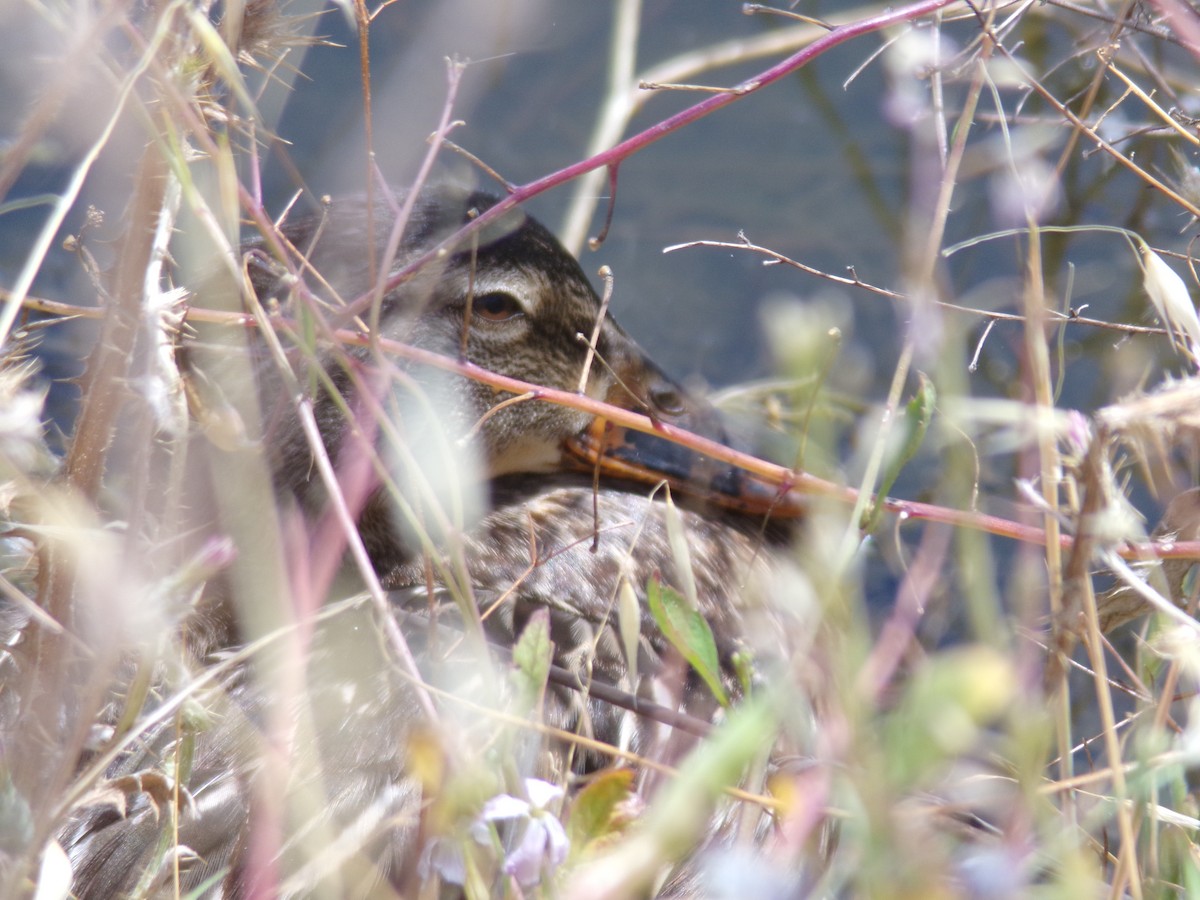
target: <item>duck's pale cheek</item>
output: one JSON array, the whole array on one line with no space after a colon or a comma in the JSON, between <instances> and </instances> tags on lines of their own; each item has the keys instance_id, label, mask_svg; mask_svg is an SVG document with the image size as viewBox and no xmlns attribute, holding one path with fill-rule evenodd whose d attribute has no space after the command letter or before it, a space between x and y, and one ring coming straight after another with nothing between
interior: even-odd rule
<instances>
[{"instance_id":1,"label":"duck's pale cheek","mask_svg":"<svg viewBox=\"0 0 1200 900\"><path fill-rule=\"evenodd\" d=\"M615 383L610 374L593 360L585 392L589 398L603 402L614 402L610 396L614 393ZM628 406L627 400L624 404L618 401L618 405ZM622 394L622 399L628 395Z\"/></svg>"},{"instance_id":2,"label":"duck's pale cheek","mask_svg":"<svg viewBox=\"0 0 1200 900\"><path fill-rule=\"evenodd\" d=\"M493 458L490 474L494 477L518 473L546 473L560 470L562 466L562 451L560 445L531 436L518 438L502 447Z\"/></svg>"}]
</instances>

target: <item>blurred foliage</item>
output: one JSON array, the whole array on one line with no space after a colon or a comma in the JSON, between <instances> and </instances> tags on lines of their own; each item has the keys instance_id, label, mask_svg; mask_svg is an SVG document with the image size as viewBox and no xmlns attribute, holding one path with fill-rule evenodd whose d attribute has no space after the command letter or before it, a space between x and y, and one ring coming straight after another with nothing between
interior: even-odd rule
<instances>
[{"instance_id":1,"label":"blurred foliage","mask_svg":"<svg viewBox=\"0 0 1200 900\"><path fill-rule=\"evenodd\" d=\"M346 107L298 124L282 112L307 47L334 53L342 80L360 58L313 35L347 27L294 2L43 5L0 8L0 205L1 249L0 535L0 896L64 896L65 835L88 809L117 819L152 813L155 846L137 877L147 895L171 896L173 864L194 857L174 828L194 811L199 743L244 717L263 731L243 752L278 790L277 827L294 829L300 872L343 864L360 878L327 888L329 897L365 892L374 875L357 851L391 826L413 841L396 889L429 898L457 884L467 896L637 896L660 890L709 896L1036 897L1200 895L1195 554L1157 564L1144 549L1150 536L1176 548L1200 539L1196 288L1198 19L1191 8L1156 1L1116 11L1063 3L924 7L885 32L833 48L813 65L857 92L844 101L804 70L779 108L753 93L679 136L719 128L736 151L711 160L685 140L662 142L623 163L612 244L635 244L620 216L673 204L693 245L666 256L687 278L654 309L680 344L690 342L680 297L701 292L710 266L740 266L759 319L737 297L723 309L721 344L769 358L778 378L727 390L721 404L755 426L759 453L828 481L788 548L763 545L764 590L730 593L720 611L703 607L694 575L695 524L668 499L662 506L678 583L623 584L601 632L627 660L621 746L598 746L585 713L569 734L542 721L546 695L590 684L590 658L556 673L561 607L532 613L509 651L484 647L468 569L457 557L427 565L454 596L451 611L414 625L393 609L367 614L361 597L339 607L281 565L250 572L247 556L282 561L296 525L273 499L245 360L238 241L253 230L263 259L283 255L274 223L291 203L322 207L286 144L301 130L357 148L364 91L342 89ZM479 126L454 137L517 182L529 142L564 147L531 128L594 130L595 152L696 99L690 91L640 90L639 81L736 84L830 32L789 9L759 13L704 42L682 3L655 10L617 2L610 62L523 42L512 65L554 66L502 138ZM341 669L389 683L412 709L403 775L383 788L412 793L410 818L338 834L282 820L330 805L308 727L373 710L374 696L337 691ZM100 319L73 354L88 360L65 454L58 456L34 356L70 314ZM552 17L536 2L447 4L485 74ZM191 429L229 454L217 481L224 541L188 543L185 455ZM667 721L657 707L668 688L638 666L645 641L675 651L718 701L707 721ZM208 590L252 597L258 638L248 646L203 645ZM229 344L219 382L178 370L177 350L204 317ZM371 52L395 35L446 22L402 3L370 6ZM373 109L382 147L400 137L414 145L438 124L381 101ZM450 651L442 669L411 681L391 628ZM270 337L318 356L330 325L315 311ZM434 520L455 543L466 500L454 483L445 509L409 508L414 531ZM184 306L215 269L229 282L227 315ZM230 700L241 679L261 679L271 703L248 711ZM606 189L581 181L571 217L588 224ZM546 93L566 95L587 117L566 127L547 112ZM343 166L376 184L378 157L337 148ZM807 9L838 24L863 21L882 7ZM875 494L927 502L921 515L886 513ZM402 63L381 59L373 88L405 81ZM732 206L751 192L766 198L760 224ZM637 32L667 22L671 46L645 46ZM264 202L263 183L283 177L295 198ZM809 137L836 147L818 163L804 155ZM833 215L846 204L862 219L847 231ZM113 764L137 762L138 776L108 777ZM633 740L637 727L687 740ZM433 420L445 409L413 388ZM450 458L449 437L428 455ZM589 103L570 93L586 79Z\"/></svg>"}]
</instances>

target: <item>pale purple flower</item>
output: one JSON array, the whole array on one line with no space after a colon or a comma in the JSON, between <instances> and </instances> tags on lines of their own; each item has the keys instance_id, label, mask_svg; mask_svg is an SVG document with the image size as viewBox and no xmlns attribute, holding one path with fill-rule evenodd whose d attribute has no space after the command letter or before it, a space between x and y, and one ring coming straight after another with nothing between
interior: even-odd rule
<instances>
[{"instance_id":1,"label":"pale purple flower","mask_svg":"<svg viewBox=\"0 0 1200 900\"><path fill-rule=\"evenodd\" d=\"M492 823L518 819L523 828L518 844L504 859L503 872L515 877L522 887L532 887L540 882L543 872L556 868L565 860L569 847L569 842L562 825L554 814L547 810L548 805L563 796L561 787L536 779L525 779L526 800L505 794L497 795L486 803L472 832L481 843L488 841Z\"/></svg>"},{"instance_id":2,"label":"pale purple flower","mask_svg":"<svg viewBox=\"0 0 1200 900\"><path fill-rule=\"evenodd\" d=\"M569 847L569 841L559 819L546 808L564 795L561 788L547 782L535 779L525 779L524 786L528 800L505 794L498 795L487 801L469 830L475 841L486 847L494 845L494 823L513 821L515 828L521 828L519 841L514 849L506 855L502 868L503 872L516 878L522 887L529 888L538 884L545 872L551 871L565 860ZM466 862L463 845L453 840L436 838L427 845L420 861L420 874L423 879L434 871L447 883L464 884L466 879Z\"/></svg>"},{"instance_id":3,"label":"pale purple flower","mask_svg":"<svg viewBox=\"0 0 1200 900\"><path fill-rule=\"evenodd\" d=\"M420 861L418 871L422 879L427 879L433 871L445 882L460 885L466 884L466 864L462 848L457 842L436 837L426 845Z\"/></svg>"}]
</instances>

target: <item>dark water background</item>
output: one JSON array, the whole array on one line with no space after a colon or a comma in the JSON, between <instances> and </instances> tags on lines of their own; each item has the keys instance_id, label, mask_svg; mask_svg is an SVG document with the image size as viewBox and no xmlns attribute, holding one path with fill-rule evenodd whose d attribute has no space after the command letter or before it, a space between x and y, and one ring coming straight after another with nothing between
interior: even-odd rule
<instances>
[{"instance_id":1,"label":"dark water background","mask_svg":"<svg viewBox=\"0 0 1200 900\"><path fill-rule=\"evenodd\" d=\"M607 263L617 275L614 315L676 375L698 374L716 386L770 374L756 311L771 292L813 289L791 273L764 268L755 256L696 249L663 256L662 247L694 239L732 240L743 228L754 240L838 271L853 262L864 276L887 282L895 275L894 241L870 206L870 191L897 205L902 201L904 145L887 148L887 135L879 130L879 76L870 73L845 96L843 113L871 124L859 137L838 136L839 124L813 98L840 80L863 51L821 64L816 72L770 88L648 148L621 166L616 212L609 238L599 252L584 251L580 257L589 273ZM444 92L444 57L493 58L468 68L456 114L468 123L453 136L512 182L523 183L582 158L605 87L612 14L609 4L532 4L519 25L483 28L476 36L464 36L452 23L464 19L448 4L396 16L372 34L381 166L403 181L439 114ZM285 134L302 134L313 149L313 178L324 183L361 183L360 167L346 162L360 159L359 124L357 103L345 103L335 128L314 134L304 123L322 120L324 73L340 72L342 98L354 96L356 75L352 53L321 48L308 54L315 81L299 89L281 124ZM638 70L710 43L779 27L779 22L742 16L739 3L657 3L644 6ZM701 98L691 93L656 96L635 120L630 134ZM571 188L568 184L536 199L529 208L553 228L563 220ZM843 163L848 139L874 148L867 190ZM704 75L705 84L732 84L766 66L769 60ZM497 4L497 20L523 4Z\"/></svg>"},{"instance_id":2,"label":"dark water background","mask_svg":"<svg viewBox=\"0 0 1200 900\"><path fill-rule=\"evenodd\" d=\"M784 268L765 268L754 255L705 249L662 255L662 247L694 239L733 239L741 229L753 240L837 275L850 266L866 281L902 290L900 261L915 178L913 132L894 123L885 64L875 59L845 88L842 83L880 47L882 36L869 36L834 49L803 71L655 144L623 164L613 229L601 251L581 254L588 272L606 263L618 276L613 312L672 372L722 386L772 374L758 315L765 298L781 293L801 298L832 291L826 283ZM470 60L454 115L467 123L453 137L514 183L523 183L581 158L604 92L614 9L605 3L444 1L389 6L373 23L371 44L377 157L383 172L400 184L411 176L445 101L445 57ZM364 168L361 88L355 39L340 11L329 10L316 21L315 32L344 47L317 47L291 57L305 72L290 94L275 92L264 106L283 105L277 129L314 194L362 189ZM740 2L656 1L644 4L637 69L641 71L674 55L729 38L787 27L778 17L742 15ZM842 364L854 389L873 399L891 372L908 312L877 297L836 289L855 325ZM1091 314L1145 318L1142 310L1126 311L1137 274L1132 257L1112 236L1048 240L1066 247L1075 270L1073 304L1091 303ZM1098 196L1073 195L1060 205L1060 218L1162 229L1167 235L1182 222L1153 220L1154 208L1140 205L1141 189L1096 153L1072 177L1102 182ZM947 266L947 298L1004 310L1015 307L1019 269L1011 241L963 252ZM52 47L32 22L24 21L34 39L21 41L19 29L9 29L14 54L0 68L0 116L13 126L36 91L32 54ZM69 114L46 142L45 163L29 167L12 198L60 190L88 131L72 134ZM129 191L130 154L141 147L139 133L131 127L101 160L86 197L116 218ZM985 179L963 179L948 227L951 241L1000 228ZM999 328L972 387L1004 395L1016 373L1008 346L1020 333L1014 326ZM0 277L10 284L41 212L37 208L1 217ZM71 254L55 250L35 290L83 303L93 295ZM277 211L296 187L284 167L268 156L264 166L267 207ZM636 131L698 99L697 94L659 94L632 124ZM532 201L530 209L553 228L563 220L571 188L568 184ZM703 74L705 84L732 84L774 62L777 57ZM1092 394L1095 378L1068 379L1066 405L1087 407L1105 398ZM57 337L51 344L54 371L79 348ZM851 4L805 4L805 14L835 18ZM1068 336L1068 357L1082 358L1091 335L1077 331ZM1068 35L1048 24L1045 39L1069 49ZM998 140L995 130L979 125L973 140ZM946 41L972 34L961 26L946 26ZM65 231L77 229L83 203Z\"/></svg>"},{"instance_id":3,"label":"dark water background","mask_svg":"<svg viewBox=\"0 0 1200 900\"><path fill-rule=\"evenodd\" d=\"M743 228L751 239L834 272L853 264L862 277L883 284L895 283L896 210L903 205L906 147L881 121L881 82L875 66L844 92L838 84L879 42L871 39L822 59L812 68L652 146L623 165L613 228L601 251L581 254L589 273L607 263L618 277L612 311L677 376L697 375L718 387L771 374L758 319L758 307L773 292L803 293L824 287L793 272L763 267L757 257L707 249L662 255L662 247L694 239L732 240ZM455 2L401 3L388 8L373 24L371 45L377 157L381 169L399 185L410 179L440 115L446 88L446 56L470 61L453 114L466 122L452 137L511 181L521 184L582 158L604 92L613 12L605 3ZM314 31L343 46L309 48L277 127L306 183L316 195L362 189L364 164L361 89L356 41L340 11L326 11ZM781 27L777 19L743 16L738 2L653 2L644 7L637 69L713 42ZM95 203L115 222L129 193L132 156L140 150L141 136L134 127L118 133L64 233L77 231L85 203ZM68 121L50 133L43 162L28 168L10 198L61 191L89 131L73 134ZM54 249L34 291L87 304L94 295L71 253ZM0 279L10 285L44 211L33 209L1 216ZM0 115L13 126L36 88L13 58L0 74L19 89L0 91ZM86 330L72 337L57 332L48 344L52 374L63 374L89 341ZM278 211L296 187L284 167L267 158L264 193L269 210ZM530 210L555 230L565 215L571 188L568 184L532 201ZM698 99L696 93L654 97L632 125L638 130ZM706 84L731 84L774 62L770 59L703 75ZM856 358L856 365L887 370L895 348L879 347ZM871 301L869 319L892 330L897 318L884 302ZM42 48L31 39L26 52Z\"/></svg>"}]
</instances>

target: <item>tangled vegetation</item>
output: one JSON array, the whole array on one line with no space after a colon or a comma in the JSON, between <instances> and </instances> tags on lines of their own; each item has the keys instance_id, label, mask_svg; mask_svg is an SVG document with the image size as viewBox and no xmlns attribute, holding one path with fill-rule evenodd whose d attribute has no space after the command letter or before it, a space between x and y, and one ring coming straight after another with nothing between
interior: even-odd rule
<instances>
[{"instance_id":1,"label":"tangled vegetation","mask_svg":"<svg viewBox=\"0 0 1200 900\"><path fill-rule=\"evenodd\" d=\"M752 221L667 248L693 260L714 252L786 270L804 301L771 305L762 326L778 378L725 392L723 406L769 425L789 449L773 463L729 451L728 460L806 499L807 515L788 551L772 550L769 591L784 664L716 717L690 754L669 764L547 728L539 711L550 673L547 625L532 622L516 645L459 694L413 685L424 718L404 749L424 802L420 826L430 849L395 890L429 898L457 883L468 896L628 897L653 892L679 860L699 860L704 895L904 897L1200 896L1194 771L1200 751L1200 645L1191 562L1200 556L1197 270L1200 14L1179 0L1122 3L940 0L841 10L820 21L788 9L728 6L761 22L758 32L664 58L639 45L640 2L615 0L606 100L595 110L590 152L572 164L517 186L490 170L486 137L453 147L457 91L478 70L449 61L444 109L410 134L432 134L411 177L423 183L439 165L468 166L503 195L495 216L563 184L574 193L562 240L575 251L603 236L605 182L619 212L623 177L650 147L748 108L837 49L883 86L872 116L886 116L904 172L903 208L890 208L898 270L886 285L861 272L871 247L847 247L845 271L807 263L802 250L758 239ZM227 675L249 658L266 685L299 694L313 625L362 608L376 611L374 651L409 677L404 618L365 569L366 593L344 590L336 571L353 539L351 503L331 552L312 551L275 509L257 432L227 383L198 383L179 351L198 330L262 333L310 352L359 340L372 320L370 294L352 312L309 309L301 322L259 305L218 309L199 303L195 286L248 235L285 260L279 224L297 202L319 206L266 110L324 24L299 3L33 3L0 12L10 35L35 34L46 59L0 124L0 226L9 236L0 276L0 478L6 523L0 579L0 896L69 897L72 875L62 831L80 810L152 804L162 839L142 882L147 895L174 896L191 851L172 837L192 809L188 780L195 746L229 710ZM190 645L207 584L233 566L250 535L269 566L241 587L273 615L251 643L198 659ZM197 440L246 453L218 499L228 532L197 545L185 532L186 448ZM59 441L37 360L46 336L91 320L78 406ZM659 628L722 700L701 621L688 617L685 586L641 585ZM871 352L889 363L878 397L853 378L846 298L867 299L899 324L874 333ZM369 33L404 13L405 3L336 3L362 39L343 59L360 73L364 147L373 148ZM651 432L647 418L389 346L413 366L433 364L492 385L498 393L573 406ZM523 740L604 758L586 778L531 779L509 760ZM81 118L68 176L49 195L37 192L39 152L71 115ZM129 189L122 208L88 208L89 190L116 171ZM310 867L351 856L353 835L323 835ZM135 774L112 774L152 734L163 753ZM53 295L64 260L90 284L90 297ZM358 189L387 192L373 155L362 154ZM265 197L265 169L292 171L288 192ZM736 836L720 849L704 844L714 820ZM302 742L308 719L271 735ZM778 170L773 189L805 191Z\"/></svg>"}]
</instances>

